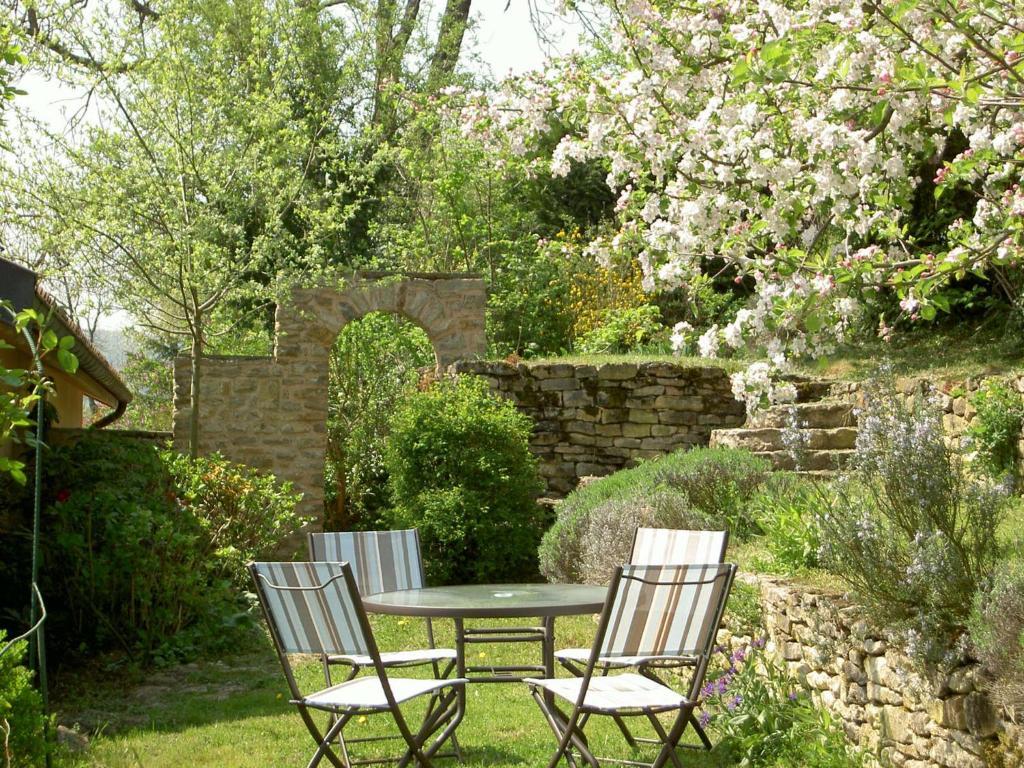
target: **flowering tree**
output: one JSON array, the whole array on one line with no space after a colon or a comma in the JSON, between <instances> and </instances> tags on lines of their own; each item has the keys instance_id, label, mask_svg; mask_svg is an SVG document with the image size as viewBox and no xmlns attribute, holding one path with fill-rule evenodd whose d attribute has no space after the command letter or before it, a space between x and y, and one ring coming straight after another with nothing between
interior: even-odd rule
<instances>
[{"instance_id":1,"label":"flowering tree","mask_svg":"<svg viewBox=\"0 0 1024 768\"><path fill-rule=\"evenodd\" d=\"M930 319L948 308L948 284L970 273L998 279L1013 299L1017 295L1005 271L1019 264L1024 193L1017 186L1024 130L1021 112L1024 7L1016 0L870 0L864 4L830 0L725 0L699 4L603 0L611 20L606 48L590 60L571 58L507 85L497 96L476 98L466 112L473 129L508 142L523 153L556 122L570 128L550 160L550 172L564 175L575 161L604 157L609 167L608 181L618 192L619 229L592 242L589 251L601 262L625 253L640 260L648 290L685 285L703 272L724 272L754 286L754 300L726 327L713 326L696 340L685 325L675 329L676 347L695 343L706 357L747 346L766 349L768 361L734 377L735 392L753 406L794 396L793 388L773 385L773 374L795 357L820 356L847 336L868 293L893 290L905 317ZM883 316L879 333L889 333Z\"/></svg>"}]
</instances>

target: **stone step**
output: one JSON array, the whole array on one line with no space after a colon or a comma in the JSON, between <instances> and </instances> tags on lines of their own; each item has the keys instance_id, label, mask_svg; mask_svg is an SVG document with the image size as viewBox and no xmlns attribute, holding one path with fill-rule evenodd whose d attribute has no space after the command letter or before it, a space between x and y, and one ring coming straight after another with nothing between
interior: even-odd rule
<instances>
[{"instance_id":1,"label":"stone step","mask_svg":"<svg viewBox=\"0 0 1024 768\"><path fill-rule=\"evenodd\" d=\"M799 467L792 454L788 451L769 451L755 452L755 455L763 457L771 461L774 469L805 472L811 474L820 474L824 472L831 472L844 467L855 452L851 450L808 450L801 453Z\"/></svg>"},{"instance_id":2,"label":"stone step","mask_svg":"<svg viewBox=\"0 0 1024 768\"><path fill-rule=\"evenodd\" d=\"M794 382L797 392L797 402L802 403L817 402L829 397L832 393L832 383L827 381L813 380L800 380Z\"/></svg>"},{"instance_id":3,"label":"stone step","mask_svg":"<svg viewBox=\"0 0 1024 768\"><path fill-rule=\"evenodd\" d=\"M750 428L787 428L792 422L791 409L795 410L796 423L802 428L817 429L828 429L856 426L856 418L853 405L847 402L831 400L775 406L759 412L748 418L746 426Z\"/></svg>"},{"instance_id":4,"label":"stone step","mask_svg":"<svg viewBox=\"0 0 1024 768\"><path fill-rule=\"evenodd\" d=\"M787 451L785 439L787 430L771 427L764 428L739 428L714 430L710 437L710 447L742 448L755 452ZM857 429L849 427L805 429L799 430L802 445L809 450L850 450L856 445Z\"/></svg>"}]
</instances>

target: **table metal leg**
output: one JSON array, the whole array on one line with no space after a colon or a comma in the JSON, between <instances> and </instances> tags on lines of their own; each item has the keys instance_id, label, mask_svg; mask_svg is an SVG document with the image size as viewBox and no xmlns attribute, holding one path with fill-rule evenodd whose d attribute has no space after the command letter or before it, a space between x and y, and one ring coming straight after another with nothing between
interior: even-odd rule
<instances>
[{"instance_id":1,"label":"table metal leg","mask_svg":"<svg viewBox=\"0 0 1024 768\"><path fill-rule=\"evenodd\" d=\"M542 643L542 661L544 668L544 676L549 679L555 677L555 634L554 630L555 622L555 617L543 617L543 623L544 637Z\"/></svg>"}]
</instances>

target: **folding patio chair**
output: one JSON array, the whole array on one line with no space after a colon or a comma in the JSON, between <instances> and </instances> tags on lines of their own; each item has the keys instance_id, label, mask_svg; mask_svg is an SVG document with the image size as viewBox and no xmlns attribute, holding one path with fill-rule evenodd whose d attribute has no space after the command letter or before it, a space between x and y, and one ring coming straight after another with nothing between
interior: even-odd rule
<instances>
[{"instance_id":1,"label":"folding patio chair","mask_svg":"<svg viewBox=\"0 0 1024 768\"><path fill-rule=\"evenodd\" d=\"M398 530L310 533L307 538L311 561L347 562L351 565L360 596L398 590L423 588L425 582L418 531L414 529ZM448 677L456 663L456 650L448 648L436 648L431 620L426 620L428 648L409 651L383 652L381 658L386 669L432 664L436 678ZM350 667L350 678L355 676L371 662L365 655L340 655L329 657L325 673L330 684L329 666L341 664Z\"/></svg>"},{"instance_id":2,"label":"folding patio chair","mask_svg":"<svg viewBox=\"0 0 1024 768\"><path fill-rule=\"evenodd\" d=\"M556 736L558 746L547 767L554 768L564 756L571 767L577 765L576 755L591 768L600 768L600 760L592 752L583 729L591 717L602 715L616 718L645 717L657 733L661 748L653 763L615 760L610 761L661 768L671 761L675 768L683 768L675 751L696 707L736 568L733 564L716 563L695 565L626 565L615 569L593 647L581 677L527 680L532 694ZM640 657L684 661L691 674L685 695L649 677L633 673L606 675L605 659L625 660ZM668 730L657 716L675 711L676 716ZM568 716L556 703L561 698L572 706Z\"/></svg>"},{"instance_id":3,"label":"folding patio chair","mask_svg":"<svg viewBox=\"0 0 1024 768\"><path fill-rule=\"evenodd\" d=\"M343 732L345 727L354 717L390 712L407 747L397 764L401 768L414 762L422 768L432 767L431 758L454 733L464 712L465 679L417 679L388 677L365 613L349 563L253 563L249 566L292 697L301 717L318 747L307 767L314 768L326 757L337 768L388 762L392 759L351 759ZM368 657L375 674L348 680L308 694L300 691L289 657L293 654L314 654L325 660L328 655L355 655ZM433 698L416 732L409 727L399 705L425 695ZM313 710L330 714L329 726L321 730L314 720ZM335 750L335 741L341 747L341 756ZM426 743L440 731L430 745Z\"/></svg>"},{"instance_id":4,"label":"folding patio chair","mask_svg":"<svg viewBox=\"0 0 1024 768\"><path fill-rule=\"evenodd\" d=\"M629 562L635 565L680 565L696 563L720 563L724 561L728 540L728 531L688 530L662 529L638 527L635 532ZM661 659L654 657L633 657L635 658L599 659L598 666L606 671L616 668L637 667L638 672L660 683L665 683L652 671L657 668L685 666L688 661L675 659ZM577 676L582 675L590 655L590 648L571 648L557 651L554 656L568 671ZM690 723L706 751L712 749L712 742L694 714ZM616 723L631 746L646 739L638 739L630 733L624 721L617 718Z\"/></svg>"}]
</instances>

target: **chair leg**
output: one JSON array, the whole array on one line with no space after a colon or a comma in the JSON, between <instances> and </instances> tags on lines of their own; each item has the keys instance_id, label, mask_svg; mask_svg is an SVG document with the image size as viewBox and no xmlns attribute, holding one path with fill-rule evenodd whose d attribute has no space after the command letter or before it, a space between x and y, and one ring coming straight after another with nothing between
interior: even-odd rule
<instances>
[{"instance_id":1,"label":"chair leg","mask_svg":"<svg viewBox=\"0 0 1024 768\"><path fill-rule=\"evenodd\" d=\"M663 726L655 714L648 712L646 714L653 728L663 744L667 743L669 739L669 735L665 730ZM672 761L674 768L683 768L675 752L675 748L673 745L673 749L669 753L669 759Z\"/></svg>"},{"instance_id":2,"label":"chair leg","mask_svg":"<svg viewBox=\"0 0 1024 768\"><path fill-rule=\"evenodd\" d=\"M692 728L697 735L706 751L712 750L713 745L708 735L696 716L695 712L691 712L689 720Z\"/></svg>"},{"instance_id":3,"label":"chair leg","mask_svg":"<svg viewBox=\"0 0 1024 768\"><path fill-rule=\"evenodd\" d=\"M573 722L553 703L549 704L542 692L535 688L531 692L559 742L558 747L549 762L548 768L556 768L560 759L564 756L571 766L576 764L569 747L575 747L584 761L592 768L601 768L596 758L591 752L585 736L579 726L579 722Z\"/></svg>"},{"instance_id":4,"label":"chair leg","mask_svg":"<svg viewBox=\"0 0 1024 768\"><path fill-rule=\"evenodd\" d=\"M691 705L681 710L670 731L664 737L664 746L650 768L663 768L670 759L678 766L678 758L675 754L676 747L690 720L693 710ZM663 734L664 730L659 724L659 728Z\"/></svg>"},{"instance_id":5,"label":"chair leg","mask_svg":"<svg viewBox=\"0 0 1024 768\"><path fill-rule=\"evenodd\" d=\"M307 768L316 768L325 756L337 768L349 768L347 761L343 761L336 753L331 745L331 741L339 735L352 716L351 714L344 714L339 716L331 723L330 727L326 732L322 732L317 726L309 712L308 708L300 704L299 708L300 714L315 742L317 742L318 748L308 763Z\"/></svg>"}]
</instances>

